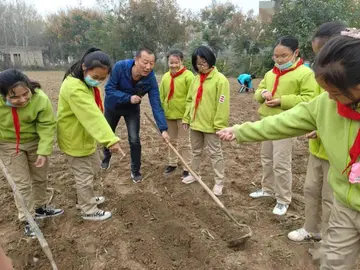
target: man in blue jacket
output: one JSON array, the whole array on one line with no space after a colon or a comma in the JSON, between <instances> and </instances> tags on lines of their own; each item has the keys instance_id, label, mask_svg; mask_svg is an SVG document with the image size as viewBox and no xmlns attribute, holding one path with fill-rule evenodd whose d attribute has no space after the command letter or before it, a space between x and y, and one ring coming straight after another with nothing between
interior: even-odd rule
<instances>
[{"instance_id":1,"label":"man in blue jacket","mask_svg":"<svg viewBox=\"0 0 360 270\"><path fill-rule=\"evenodd\" d=\"M169 141L168 129L163 109L162 109L157 81L153 70L155 63L155 56L152 51L144 48L137 52L135 59L121 60L115 64L105 88L105 117L114 132L121 117L124 117L128 132L128 140L130 145L131 161L131 176L134 183L139 183L143 179L140 172L141 162L140 125L140 104L144 95L148 94L154 117L164 139ZM105 148L104 151L104 158L101 165L103 169L110 169L111 152Z\"/></svg>"}]
</instances>

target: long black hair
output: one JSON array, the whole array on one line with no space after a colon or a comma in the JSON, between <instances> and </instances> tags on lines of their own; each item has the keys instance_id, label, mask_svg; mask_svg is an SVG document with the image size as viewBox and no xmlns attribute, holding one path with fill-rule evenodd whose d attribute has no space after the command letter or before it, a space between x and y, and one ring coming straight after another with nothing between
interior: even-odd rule
<instances>
[{"instance_id":1,"label":"long black hair","mask_svg":"<svg viewBox=\"0 0 360 270\"><path fill-rule=\"evenodd\" d=\"M88 50L85 53L82 58L71 66L65 74L63 80L65 80L67 76L71 75L72 76L84 82L84 71L82 67L84 63L88 71L98 67L103 68L107 68L108 70L108 75L111 71L112 66L111 62L110 57L105 53L100 50L100 49L92 47Z\"/></svg>"},{"instance_id":2,"label":"long black hair","mask_svg":"<svg viewBox=\"0 0 360 270\"><path fill-rule=\"evenodd\" d=\"M41 86L39 82L30 80L25 74L18 70L11 68L13 69L8 69L4 71L0 72L0 94L4 97L6 97L9 93L15 94L13 90L15 88L18 86L22 86L30 89L31 93L35 95L35 89L37 88L41 88Z\"/></svg>"},{"instance_id":3,"label":"long black hair","mask_svg":"<svg viewBox=\"0 0 360 270\"><path fill-rule=\"evenodd\" d=\"M314 65L314 69L316 78L321 78L326 84L334 86L340 90L342 94L350 99L355 101L355 99L349 90L354 87L360 84L360 39L346 36L336 36L326 43L316 58Z\"/></svg>"}]
</instances>

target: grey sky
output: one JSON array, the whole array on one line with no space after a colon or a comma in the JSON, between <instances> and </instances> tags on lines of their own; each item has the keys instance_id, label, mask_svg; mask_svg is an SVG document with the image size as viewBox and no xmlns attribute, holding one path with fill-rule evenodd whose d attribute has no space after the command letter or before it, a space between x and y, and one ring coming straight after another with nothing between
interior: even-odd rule
<instances>
[{"instance_id":1,"label":"grey sky","mask_svg":"<svg viewBox=\"0 0 360 270\"><path fill-rule=\"evenodd\" d=\"M36 8L40 13L44 15L44 14L54 12L61 8L76 6L80 1L78 0L56 0L58 1L50 0L26 0L26 2L30 4L34 4ZM179 5L183 8L190 9L194 11L197 11L211 3L211 0L178 0ZM235 4L241 8L245 12L249 11L250 9L254 10L257 15L258 11L259 0L233 0L229 2L231 2ZM88 6L94 6L96 2L95 0L83 0L81 5ZM224 0L217 0L220 2L227 2Z\"/></svg>"}]
</instances>

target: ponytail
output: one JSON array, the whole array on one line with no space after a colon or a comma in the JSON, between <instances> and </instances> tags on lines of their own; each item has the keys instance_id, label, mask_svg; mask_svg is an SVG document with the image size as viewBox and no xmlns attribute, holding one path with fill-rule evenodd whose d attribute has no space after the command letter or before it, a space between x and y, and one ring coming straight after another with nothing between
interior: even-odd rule
<instances>
[{"instance_id":1,"label":"ponytail","mask_svg":"<svg viewBox=\"0 0 360 270\"><path fill-rule=\"evenodd\" d=\"M87 66L86 67L86 70L90 70L99 67L103 68L107 68L109 74L111 71L111 61L109 56L105 53L100 50L100 49L92 47L86 51L82 58L71 66L65 74L63 80L65 80L67 76L71 75L75 78L79 79L84 82L84 74L83 65Z\"/></svg>"}]
</instances>

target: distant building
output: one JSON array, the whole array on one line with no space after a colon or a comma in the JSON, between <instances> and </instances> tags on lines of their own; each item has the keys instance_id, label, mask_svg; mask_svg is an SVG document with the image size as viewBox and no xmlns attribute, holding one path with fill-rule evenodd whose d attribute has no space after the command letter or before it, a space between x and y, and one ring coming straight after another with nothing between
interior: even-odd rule
<instances>
[{"instance_id":1,"label":"distant building","mask_svg":"<svg viewBox=\"0 0 360 270\"><path fill-rule=\"evenodd\" d=\"M272 16L280 9L280 7L282 0L275 0L273 1L259 1L259 15L260 19L262 22L266 22L271 21Z\"/></svg>"},{"instance_id":2,"label":"distant building","mask_svg":"<svg viewBox=\"0 0 360 270\"><path fill-rule=\"evenodd\" d=\"M21 67L44 67L44 54L45 48L41 47L37 47L29 46L31 47L13 46L0 46L0 66L5 68L16 67L20 68Z\"/></svg>"}]
</instances>

